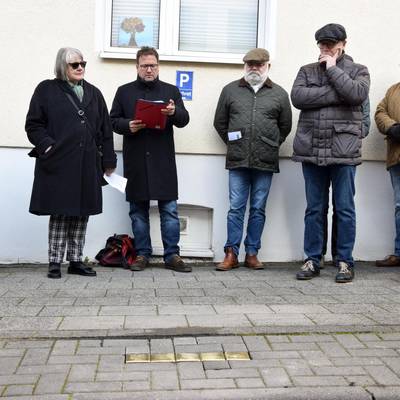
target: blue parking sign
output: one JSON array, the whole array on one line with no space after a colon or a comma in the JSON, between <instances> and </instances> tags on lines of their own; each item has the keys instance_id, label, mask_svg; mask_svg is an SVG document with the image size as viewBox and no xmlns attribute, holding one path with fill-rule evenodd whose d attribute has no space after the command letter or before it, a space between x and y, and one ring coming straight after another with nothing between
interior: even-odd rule
<instances>
[{"instance_id":1,"label":"blue parking sign","mask_svg":"<svg viewBox=\"0 0 400 400\"><path fill-rule=\"evenodd\" d=\"M183 100L192 100L193 80L193 71L176 71L176 85L180 91Z\"/></svg>"}]
</instances>

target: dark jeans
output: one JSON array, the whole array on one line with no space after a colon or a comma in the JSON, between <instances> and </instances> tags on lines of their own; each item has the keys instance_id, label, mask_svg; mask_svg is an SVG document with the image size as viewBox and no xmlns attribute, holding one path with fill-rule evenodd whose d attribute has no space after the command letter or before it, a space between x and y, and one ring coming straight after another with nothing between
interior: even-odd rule
<instances>
[{"instance_id":1,"label":"dark jeans","mask_svg":"<svg viewBox=\"0 0 400 400\"><path fill-rule=\"evenodd\" d=\"M344 165L334 165L322 167L308 163L302 163L303 174L305 181L305 186L307 205L305 216L304 247L305 258L314 261L318 266L323 253L324 233L324 229L326 217L326 205L329 201L329 187L332 183L333 200L335 205L337 220L337 229L336 262L343 261L352 266L354 263L352 255L355 241L356 224L354 198L355 192L355 187L354 182L356 167Z\"/></svg>"},{"instance_id":2,"label":"dark jeans","mask_svg":"<svg viewBox=\"0 0 400 400\"><path fill-rule=\"evenodd\" d=\"M161 233L164 250L164 261L169 261L171 257L176 254L179 255L180 250L178 245L180 237L180 226L178 217L177 204L176 200L170 201L158 201L158 207L160 215L160 219ZM130 202L130 213L129 213L132 223L132 231L134 236L135 246L138 255L142 255L148 258L152 255L152 249L150 233L149 210L150 201L145 201L141 202Z\"/></svg>"}]
</instances>

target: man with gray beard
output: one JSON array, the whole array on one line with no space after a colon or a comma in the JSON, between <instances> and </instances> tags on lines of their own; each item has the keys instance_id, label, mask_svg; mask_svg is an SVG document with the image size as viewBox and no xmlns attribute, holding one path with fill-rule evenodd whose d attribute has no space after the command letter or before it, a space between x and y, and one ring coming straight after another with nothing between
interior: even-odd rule
<instances>
[{"instance_id":1,"label":"man with gray beard","mask_svg":"<svg viewBox=\"0 0 400 400\"><path fill-rule=\"evenodd\" d=\"M226 167L229 171L229 191L230 207L227 218L227 240L224 247L225 255L224 261L217 265L217 270L226 271L238 267L238 255L243 233L244 218L247 202L250 197L250 206L246 237L244 243L246 255L244 265L251 269L263 269L263 264L258 260L257 255L261 245L261 237L265 222L265 209L273 174L279 172L279 148L291 130L292 118L291 108L287 92L268 78L270 67L268 50L257 48L248 52L244 57L244 77L229 84L222 89L215 114L214 126L219 135L227 146Z\"/></svg>"}]
</instances>

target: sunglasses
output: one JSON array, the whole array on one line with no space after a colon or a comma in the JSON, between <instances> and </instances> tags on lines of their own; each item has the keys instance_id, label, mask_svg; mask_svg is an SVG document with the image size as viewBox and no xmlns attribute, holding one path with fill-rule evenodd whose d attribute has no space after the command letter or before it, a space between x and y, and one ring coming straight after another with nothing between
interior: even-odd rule
<instances>
[{"instance_id":1,"label":"sunglasses","mask_svg":"<svg viewBox=\"0 0 400 400\"><path fill-rule=\"evenodd\" d=\"M76 70L80 65L83 68L85 68L87 63L86 61L80 61L82 62L78 62L68 63L68 66L69 64L72 68L72 69Z\"/></svg>"}]
</instances>

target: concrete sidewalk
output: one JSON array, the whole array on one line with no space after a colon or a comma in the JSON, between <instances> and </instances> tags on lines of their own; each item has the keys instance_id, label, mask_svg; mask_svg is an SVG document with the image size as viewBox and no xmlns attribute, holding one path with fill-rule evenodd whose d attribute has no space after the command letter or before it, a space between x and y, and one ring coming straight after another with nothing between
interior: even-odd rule
<instances>
[{"instance_id":1,"label":"concrete sidewalk","mask_svg":"<svg viewBox=\"0 0 400 400\"><path fill-rule=\"evenodd\" d=\"M228 272L217 272L212 265L193 266L193 273L179 274L157 266L141 272L97 267L97 278L64 275L59 281L46 279L46 266L0 266L0 397L24 399L291 399L400 399L400 269L378 269L367 263L358 263L355 282L341 285L334 283L335 268L327 267L318 278L305 282L296 281L294 277L300 264L271 264L263 271L253 271L243 268ZM156 353L249 352L250 360L224 360L220 361L125 363L126 352Z\"/></svg>"}]
</instances>

